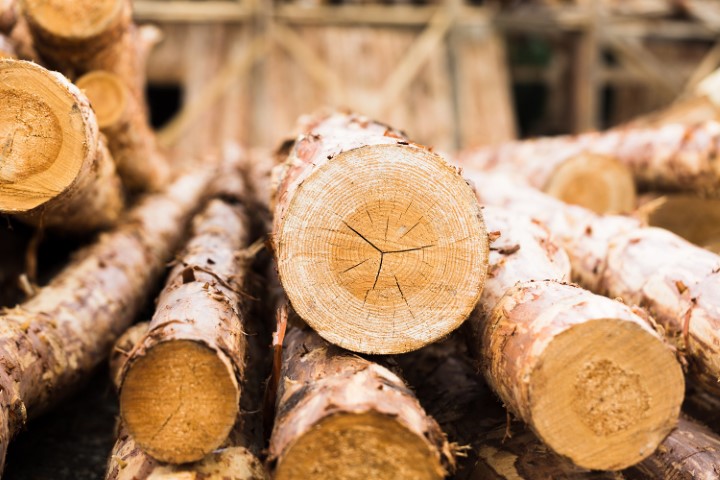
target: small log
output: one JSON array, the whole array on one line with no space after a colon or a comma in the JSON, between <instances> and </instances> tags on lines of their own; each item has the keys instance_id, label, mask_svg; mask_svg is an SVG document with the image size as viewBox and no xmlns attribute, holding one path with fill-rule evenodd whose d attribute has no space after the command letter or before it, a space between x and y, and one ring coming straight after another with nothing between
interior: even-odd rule
<instances>
[{"instance_id":1,"label":"small log","mask_svg":"<svg viewBox=\"0 0 720 480\"><path fill-rule=\"evenodd\" d=\"M380 365L344 351L326 342L309 328L289 326L284 342L275 424L270 441L268 461L276 479L326 478L339 480L382 479L409 479L416 480L444 478L453 465L453 457L444 434L434 420L425 413L413 394L399 377Z\"/></svg>"},{"instance_id":2,"label":"small log","mask_svg":"<svg viewBox=\"0 0 720 480\"><path fill-rule=\"evenodd\" d=\"M248 244L248 223L245 210L240 203L245 193L243 182L237 176L224 179L227 183L220 198L213 199L193 223L192 237L171 273L161 294L147 334L135 347L120 372L120 413L124 424L136 443L148 454L158 460L175 464L198 461L221 445L227 438L239 414L240 387L244 374L247 343L243 327L245 320L243 296L245 279L250 264L240 251Z\"/></svg>"},{"instance_id":3,"label":"small log","mask_svg":"<svg viewBox=\"0 0 720 480\"><path fill-rule=\"evenodd\" d=\"M479 196L484 203L506 207L515 214L529 216L543 223L566 250L571 260L574 280L590 290L618 299L629 305L640 305L662 326L664 334L689 362L691 378L695 385L711 392L720 393L720 300L717 294L720 289L720 257L696 246L666 230L650 227L644 228L639 220L627 217L609 215L599 216L586 209L565 204L537 191L520 185L504 176L465 171L466 175L478 186Z\"/></svg>"},{"instance_id":4,"label":"small log","mask_svg":"<svg viewBox=\"0 0 720 480\"><path fill-rule=\"evenodd\" d=\"M8 443L13 435L22 430L28 418L34 417L47 410L74 390L107 356L114 342L130 324L147 300L148 295L180 240L186 223L203 196L210 179L210 171L196 170L182 176L164 192L146 198L129 213L123 225L99 237L98 241L79 253L61 273L31 299L12 309L5 309L0 314L0 354L2 361L0 372L0 472L3 466Z\"/></svg>"},{"instance_id":5,"label":"small log","mask_svg":"<svg viewBox=\"0 0 720 480\"><path fill-rule=\"evenodd\" d=\"M643 205L634 214L648 225L668 230L699 246L707 249L715 253L720 253L720 199L710 199L693 195L669 194L657 198Z\"/></svg>"},{"instance_id":6,"label":"small log","mask_svg":"<svg viewBox=\"0 0 720 480\"><path fill-rule=\"evenodd\" d=\"M471 168L507 174L524 181L528 184L568 203L579 205L599 213L620 212L629 212L634 209L636 200L635 182L627 166L610 156L588 153L571 145L564 149L546 146L545 140L505 143L499 146L472 150L464 153L460 158L461 163Z\"/></svg>"},{"instance_id":7,"label":"small log","mask_svg":"<svg viewBox=\"0 0 720 480\"><path fill-rule=\"evenodd\" d=\"M720 164L717 150L720 143L720 122L710 121L694 125L672 124L644 128L636 127L621 127L604 132L588 133L582 135L551 137L507 144L494 151L478 151L476 160L473 152L466 152L461 161L471 167L489 171L495 166L510 162L531 167L545 162L554 163L557 157L568 158L585 153L609 157L628 167L638 185L643 187L687 191L712 195L720 195ZM498 167L498 173L509 173L504 167ZM526 177L533 178L534 172ZM512 173L517 174L518 168ZM539 188L543 186L532 184Z\"/></svg>"},{"instance_id":8,"label":"small log","mask_svg":"<svg viewBox=\"0 0 720 480\"><path fill-rule=\"evenodd\" d=\"M145 68L143 55L138 53L144 48L138 29L132 22L132 0L81 0L50 2L43 0L21 0L21 10L32 34L34 46L44 63L73 79L94 70L104 70L117 74L130 90L138 102L143 103L145 80Z\"/></svg>"},{"instance_id":9,"label":"small log","mask_svg":"<svg viewBox=\"0 0 720 480\"><path fill-rule=\"evenodd\" d=\"M241 435L237 425L231 435L231 444L208 455L198 462L182 465L163 464L152 458L140 448L125 428L121 427L115 444L109 459L105 480L146 480L156 478L180 478L190 480L267 480L262 463L249 449L242 445L246 442ZM147 334L149 323L145 322L130 327L116 343L110 358L110 374L116 387L119 387L119 374L131 351Z\"/></svg>"},{"instance_id":10,"label":"small log","mask_svg":"<svg viewBox=\"0 0 720 480\"><path fill-rule=\"evenodd\" d=\"M86 97L72 84L62 76L29 62L12 60L0 60L0 92L5 112L0 118L0 130L5 151L0 169L0 211L17 215L32 223L70 231L87 231L110 226L116 222L123 207L123 202L120 182L115 172L115 166L99 133L96 118Z\"/></svg>"},{"instance_id":11,"label":"small log","mask_svg":"<svg viewBox=\"0 0 720 480\"><path fill-rule=\"evenodd\" d=\"M580 467L599 470L619 470L639 462L650 455L676 424L684 394L684 380L681 368L673 352L647 323L624 304L589 292L577 286L566 283L570 276L570 264L566 254L553 243L547 230L529 220L499 209L486 207L485 217L489 229L502 235L491 246L489 277L476 313L470 319L478 347L480 366L487 381L511 412L528 424L545 444Z\"/></svg>"},{"instance_id":12,"label":"small log","mask_svg":"<svg viewBox=\"0 0 720 480\"><path fill-rule=\"evenodd\" d=\"M130 189L139 190L158 190L166 183L170 175L170 169L166 158L159 151L155 136L151 128L143 105L139 103L118 75L106 71L93 71L79 78L76 84L88 97L97 116L99 127L108 139L108 146L124 184Z\"/></svg>"},{"instance_id":13,"label":"small log","mask_svg":"<svg viewBox=\"0 0 720 480\"><path fill-rule=\"evenodd\" d=\"M274 226L272 235L280 279L296 312L326 340L353 351L384 354L411 351L446 336L465 320L478 300L486 274L487 239L479 206L472 190L453 167L428 148L411 143L402 133L363 117L347 114L336 114L309 119L285 163L275 169L276 187L273 198Z\"/></svg>"}]
</instances>

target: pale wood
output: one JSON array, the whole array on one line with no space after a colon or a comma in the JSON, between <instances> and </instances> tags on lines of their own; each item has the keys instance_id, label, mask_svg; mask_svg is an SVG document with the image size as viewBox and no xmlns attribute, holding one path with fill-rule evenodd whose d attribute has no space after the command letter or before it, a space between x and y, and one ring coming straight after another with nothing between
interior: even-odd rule
<instances>
[{"instance_id":1,"label":"pale wood","mask_svg":"<svg viewBox=\"0 0 720 480\"><path fill-rule=\"evenodd\" d=\"M123 225L99 237L97 241L81 252L46 286L40 289L33 298L12 309L4 309L0 314L0 345L3 361L0 377L2 388L0 398L0 470L3 464L8 443L14 435L24 429L27 420L48 410L83 384L107 356L114 342L131 323L144 305L181 238L187 221L200 201L211 177L210 172L205 169L189 172L170 185L165 192L147 197L129 212Z\"/></svg>"},{"instance_id":2,"label":"pale wood","mask_svg":"<svg viewBox=\"0 0 720 480\"><path fill-rule=\"evenodd\" d=\"M349 114L332 114L308 120L287 159L274 173L277 180L273 197L274 225L272 237L281 281L297 313L324 338L347 349L369 353L398 353L412 350L443 337L456 328L466 319L479 297L486 274L487 239L479 206L471 189L460 176L443 158L424 147L412 143L399 132L360 116Z\"/></svg>"},{"instance_id":3,"label":"pale wood","mask_svg":"<svg viewBox=\"0 0 720 480\"><path fill-rule=\"evenodd\" d=\"M32 223L70 231L87 231L110 226L117 221L123 207L121 187L112 159L99 132L96 118L86 97L62 75L47 70L33 63L6 59L0 61L0 74L3 80L0 90L3 101L5 114L0 121L0 128L6 147L5 160L0 170L0 211L17 215Z\"/></svg>"},{"instance_id":4,"label":"pale wood","mask_svg":"<svg viewBox=\"0 0 720 480\"><path fill-rule=\"evenodd\" d=\"M600 216L580 207L567 205L535 190L522 186L506 177L465 170L465 174L477 185L483 203L509 207L515 214L531 216L544 224L567 251L572 262L573 279L590 290L619 299L630 305L641 305L662 327L663 333L688 361L690 377L694 385L711 392L719 392L720 366L720 299L717 294L720 283L720 256L695 246L666 230L651 227L643 228L639 220L627 217L608 215Z\"/></svg>"},{"instance_id":5,"label":"pale wood","mask_svg":"<svg viewBox=\"0 0 720 480\"><path fill-rule=\"evenodd\" d=\"M453 457L446 439L436 422L426 414L412 393L398 376L386 368L329 344L308 328L289 326L284 343L275 422L270 441L268 461L277 480L311 478L321 471L323 477L341 480L363 480L367 479L408 480L441 479L453 468Z\"/></svg>"},{"instance_id":6,"label":"pale wood","mask_svg":"<svg viewBox=\"0 0 720 480\"><path fill-rule=\"evenodd\" d=\"M485 218L489 230L500 235L491 245L488 279L476 313L471 321L480 356L480 366L486 379L510 411L530 425L545 444L580 467L598 470L621 470L649 456L676 424L684 393L684 380L681 368L672 351L644 320L623 304L567 283L570 278L570 263L566 253L553 243L548 231L530 220L493 207L485 207Z\"/></svg>"},{"instance_id":7,"label":"pale wood","mask_svg":"<svg viewBox=\"0 0 720 480\"><path fill-rule=\"evenodd\" d=\"M178 464L198 461L223 444L238 419L242 379L245 374L245 358L247 343L243 330L247 306L243 299L249 263L241 252L248 244L249 226L245 211L241 203L246 191L236 169L223 172L225 182L218 194L194 220L190 239L169 275L165 286L158 299L156 309L147 332L130 353L119 374L120 411L124 426L142 450L157 460Z\"/></svg>"}]
</instances>

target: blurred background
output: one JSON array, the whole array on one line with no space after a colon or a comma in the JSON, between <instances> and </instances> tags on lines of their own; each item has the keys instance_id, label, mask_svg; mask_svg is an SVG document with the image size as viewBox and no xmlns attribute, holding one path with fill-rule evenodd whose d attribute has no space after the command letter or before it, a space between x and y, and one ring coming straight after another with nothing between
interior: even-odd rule
<instances>
[{"instance_id":1,"label":"blurred background","mask_svg":"<svg viewBox=\"0 0 720 480\"><path fill-rule=\"evenodd\" d=\"M324 105L345 106L405 129L414 140L446 150L496 143L523 137L579 132L610 127L667 106L693 92L699 82L720 64L720 2L713 0L542 0L488 1L328 0L223 0L191 1L135 0L135 13L138 23L154 23L164 30L164 40L155 48L149 63L149 95L154 123L165 146L179 145L178 154L191 156L229 139L248 146L273 147L291 131L298 116Z\"/></svg>"}]
</instances>

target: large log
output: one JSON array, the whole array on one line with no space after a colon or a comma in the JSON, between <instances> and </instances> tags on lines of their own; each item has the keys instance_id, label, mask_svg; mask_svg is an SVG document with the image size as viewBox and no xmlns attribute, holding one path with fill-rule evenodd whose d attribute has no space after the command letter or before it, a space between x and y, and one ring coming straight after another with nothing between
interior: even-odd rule
<instances>
[{"instance_id":1,"label":"large log","mask_svg":"<svg viewBox=\"0 0 720 480\"><path fill-rule=\"evenodd\" d=\"M86 231L110 226L117 221L123 206L121 186L112 160L99 133L96 118L85 96L64 77L32 63L7 59L0 61L0 96L3 102L3 113L0 117L0 133L4 147L3 161L0 167L0 211L17 215L32 223L70 231Z\"/></svg>"},{"instance_id":2,"label":"large log","mask_svg":"<svg viewBox=\"0 0 720 480\"><path fill-rule=\"evenodd\" d=\"M327 341L354 351L385 354L411 351L447 335L465 320L478 300L486 274L487 239L479 206L472 190L453 167L430 149L411 143L402 133L363 117L347 114L334 114L308 120L285 162L273 172L277 180L273 206L274 218L273 240L280 279L296 312Z\"/></svg>"},{"instance_id":3,"label":"large log","mask_svg":"<svg viewBox=\"0 0 720 480\"><path fill-rule=\"evenodd\" d=\"M527 219L496 208L486 207L484 216L489 229L501 235L491 246L489 275L477 312L471 318L481 369L486 379L511 412L531 426L545 444L580 467L599 470L621 470L649 456L676 424L684 394L684 380L681 368L673 352L647 322L623 304L567 283L570 276L570 264L566 254L553 243L547 230Z\"/></svg>"},{"instance_id":4,"label":"large log","mask_svg":"<svg viewBox=\"0 0 720 480\"><path fill-rule=\"evenodd\" d=\"M124 424L138 445L151 456L163 462L182 463L197 461L218 447L226 440L239 414L240 387L244 374L247 343L244 333L246 302L243 298L249 262L242 252L249 240L248 223L245 210L241 203L245 192L244 184L238 175L226 173L225 184L218 194L194 220L191 239L170 274L158 301L148 332L135 347L121 370L119 382L120 412Z\"/></svg>"},{"instance_id":5,"label":"large log","mask_svg":"<svg viewBox=\"0 0 720 480\"><path fill-rule=\"evenodd\" d=\"M44 0L21 0L21 10L32 34L35 48L45 64L73 79L94 70L103 70L115 73L123 80L139 103L144 99L145 72L145 58L142 54L143 45L137 28L132 22L132 2L128 0L80 0L48 2Z\"/></svg>"},{"instance_id":6,"label":"large log","mask_svg":"<svg viewBox=\"0 0 720 480\"><path fill-rule=\"evenodd\" d=\"M112 450L108 463L105 480L145 480L161 478L181 478L185 480L266 480L266 474L262 464L254 453L246 445L255 439L245 438L239 425L235 425L226 446L206 456L197 462L182 465L164 464L150 457L137 443L124 427L120 427L117 440ZM119 385L120 372L131 351L147 334L149 323L145 322L130 327L116 343L110 358L110 374L116 389Z\"/></svg>"},{"instance_id":7,"label":"large log","mask_svg":"<svg viewBox=\"0 0 720 480\"><path fill-rule=\"evenodd\" d=\"M584 154L589 154L607 157L627 166L638 184L645 187L689 191L720 196L720 165L717 152L720 136L720 124L714 120L695 125L669 124L656 127L622 127L607 131L571 136L551 137L502 145L496 150L483 150L465 153L462 160L467 166L488 171L497 168L498 173L510 173L503 165L513 165L532 170L527 176L531 179L536 175L537 165L544 168L543 162L556 163L556 158L569 158ZM584 186L602 185L603 169L594 169L596 178L583 182ZM601 187L597 187L597 195L603 195ZM619 188L609 183L606 188L613 189ZM534 184L538 189L543 186Z\"/></svg>"},{"instance_id":8,"label":"large log","mask_svg":"<svg viewBox=\"0 0 720 480\"><path fill-rule=\"evenodd\" d=\"M210 178L210 171L196 170L183 175L164 192L146 198L129 213L123 225L99 237L97 241L79 254L61 273L31 299L12 309L4 309L0 315L0 352L2 359L0 374L0 468L4 463L5 454L10 438L23 428L28 418L36 416L51 407L75 389L107 356L115 340L128 326L147 300L148 295L180 240L186 223L202 197Z\"/></svg>"},{"instance_id":9,"label":"large log","mask_svg":"<svg viewBox=\"0 0 720 480\"><path fill-rule=\"evenodd\" d=\"M565 204L537 191L520 185L503 176L465 171L466 175L478 186L479 195L484 203L506 207L515 213L532 217L543 223L566 250L571 260L574 279L590 290L619 299L628 304L642 306L662 327L665 335L689 361L691 377L697 386L712 392L720 392L720 298L717 294L720 287L720 257L696 246L663 229L642 226L639 220L627 217L609 215L599 216L586 209Z\"/></svg>"},{"instance_id":10,"label":"large log","mask_svg":"<svg viewBox=\"0 0 720 480\"><path fill-rule=\"evenodd\" d=\"M117 165L118 171L127 187L137 190L158 190L166 183L170 175L169 165L163 154L159 151L155 135L151 128L143 105L135 98L118 75L105 71L93 71L83 76L76 81L78 88L82 89L91 102L97 116L99 127L108 139L108 146Z\"/></svg>"},{"instance_id":11,"label":"large log","mask_svg":"<svg viewBox=\"0 0 720 480\"><path fill-rule=\"evenodd\" d=\"M443 479L451 467L453 457L445 436L434 420L425 413L413 394L398 376L380 365L344 351L326 342L308 327L290 327L284 341L275 424L270 441L268 461L277 480L316 478L340 480L373 479Z\"/></svg>"}]
</instances>

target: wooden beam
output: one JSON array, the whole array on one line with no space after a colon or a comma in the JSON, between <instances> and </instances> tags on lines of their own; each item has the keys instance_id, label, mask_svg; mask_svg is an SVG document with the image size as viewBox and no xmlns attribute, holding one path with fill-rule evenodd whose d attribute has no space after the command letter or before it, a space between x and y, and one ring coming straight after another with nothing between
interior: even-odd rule
<instances>
[{"instance_id":1,"label":"wooden beam","mask_svg":"<svg viewBox=\"0 0 720 480\"><path fill-rule=\"evenodd\" d=\"M196 23L207 22L242 22L251 19L254 14L254 9L250 4L231 1L214 0L204 1L173 1L151 0L137 0L133 2L134 16L137 21L184 22Z\"/></svg>"}]
</instances>

